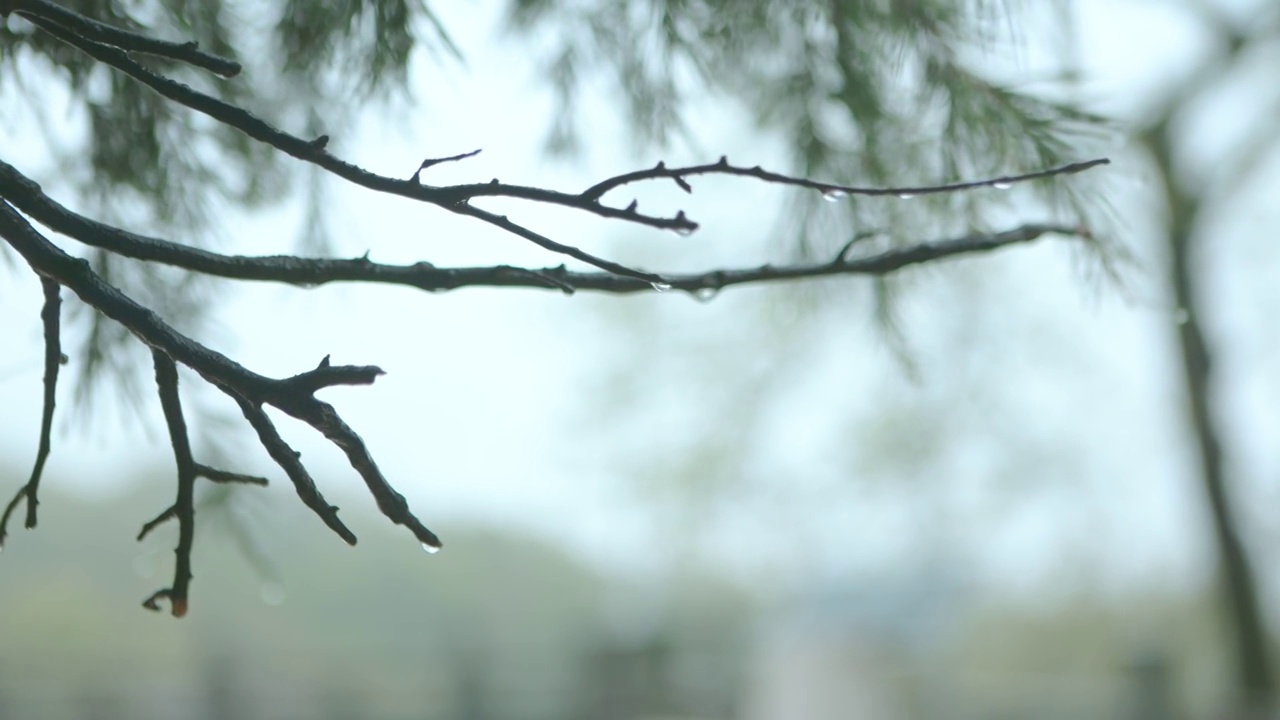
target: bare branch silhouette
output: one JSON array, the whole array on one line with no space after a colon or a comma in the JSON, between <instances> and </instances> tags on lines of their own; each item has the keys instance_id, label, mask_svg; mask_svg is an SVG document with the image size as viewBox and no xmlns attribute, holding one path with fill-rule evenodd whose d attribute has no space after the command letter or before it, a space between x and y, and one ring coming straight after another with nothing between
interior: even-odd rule
<instances>
[{"instance_id":1,"label":"bare branch silhouette","mask_svg":"<svg viewBox=\"0 0 1280 720\"><path fill-rule=\"evenodd\" d=\"M300 456L281 436L266 409L270 406L312 427L342 451L390 521L405 526L425 548L439 549L441 540L414 515L403 496L388 482L360 437L317 392L336 385L371 385L384 371L373 365L333 365L327 355L316 367L285 378L265 377L174 329L153 312L45 236L32 221L87 246L119 256L233 280L280 282L309 287L338 282L395 284L431 292L471 287L542 288L570 294L580 291L630 293L679 290L703 299L734 285L847 275L885 275L912 266L1032 241L1049 234L1089 238L1089 229L1055 223L1028 223L1004 231L909 243L871 254L857 255L857 235L829 261L711 269L692 273L660 273L627 266L564 243L511 218L475 205L493 197L557 206L688 236L700 227L683 209L663 215L640 211L635 199L623 204L605 203L605 196L641 182L670 181L692 194L692 177L729 176L815 191L828 196L910 196L996 188L1076 174L1108 163L1102 158L1004 176L945 184L895 187L864 187L831 183L730 163L727 156L708 164L654 167L615 175L574 193L498 181L437 186L422 182L426 172L436 165L470 159L481 150L422 160L408 178L379 174L339 158L328 150L331 138L324 133L309 139L281 130L243 108L165 76L139 62L133 54L157 56L232 78L242 70L237 61L202 51L195 42L173 43L103 24L47 0L0 0L0 16L17 12L41 30L175 102L237 130L251 138L363 188L428 204L473 219L595 268L584 272L563 265L541 268L509 266L439 267L425 261L396 266L359 258L310 258L291 255L251 256L221 254L176 241L134 233L69 210L16 168L0 159L0 235L41 279L44 295L45 377L40 442L31 476L0 516L0 546L11 514L25 500L27 528L36 527L39 483L48 456L61 351L59 308L64 287L102 316L116 322L152 350L156 384L176 462L177 488L175 503L140 528L139 540L170 519L178 521L178 537L173 583L149 596L143 605L154 610L165 600L176 617L188 609L195 522L195 479L265 486L267 479L220 470L198 463L193 456L178 385L178 366L185 366L236 402L262 447L289 478L302 502L345 542L355 544L356 538L318 489Z\"/></svg>"}]
</instances>

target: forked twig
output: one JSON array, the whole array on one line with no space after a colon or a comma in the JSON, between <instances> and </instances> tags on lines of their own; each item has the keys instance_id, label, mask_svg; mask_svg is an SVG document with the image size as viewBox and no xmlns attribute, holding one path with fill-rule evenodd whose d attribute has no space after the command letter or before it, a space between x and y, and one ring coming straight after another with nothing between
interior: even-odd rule
<instances>
[{"instance_id":1,"label":"forked twig","mask_svg":"<svg viewBox=\"0 0 1280 720\"><path fill-rule=\"evenodd\" d=\"M154 593L142 604L157 611L164 600L179 618L188 610L195 522L194 485L199 476L211 481L265 485L267 479L210 468L194 460L178 388L178 365L186 366L236 402L261 444L290 479L301 501L344 541L355 545L356 537L323 496L297 452L281 437L267 411L270 406L311 426L342 451L387 518L408 528L427 549L440 548L440 539L411 512L404 497L387 481L361 438L317 392L336 385L371 384L384 372L372 365L333 365L327 355L315 368L283 379L260 375L178 331L104 279L87 262L64 252L33 227L27 217L78 241L122 256L221 277L312 286L333 282L388 283L435 291L477 286L543 288L571 294L580 290L616 293L680 290L704 299L732 285L854 274L881 276L914 265L1034 240L1048 234L1090 237L1086 228L1052 224L1027 224L1003 232L981 233L854 256L862 235L853 237L830 261L711 270L699 273L659 274L607 260L474 204L487 198L506 198L569 208L599 216L688 235L700 227L682 209L663 216L639 211L636 200L619 206L603 201L608 193L639 182L667 180L691 194L690 178L711 175L734 176L811 190L830 196L908 196L1010 186L1077 173L1108 163L1104 158L1025 173L948 184L876 188L828 183L730 163L726 156L713 163L670 167L661 162L648 169L618 174L576 193L498 182L432 186L422 182L426 169L472 157L480 150L424 160L408 179L374 173L331 154L328 134L308 139L280 130L244 109L155 72L134 59L135 52L164 57L230 77L241 71L238 62L202 51L195 42L171 43L100 23L47 0L0 0L0 16L15 11L49 34L129 76L168 99L206 115L276 149L367 189L425 203L474 219L597 269L589 272L560 267L437 267L431 264L387 265L364 257L345 259L226 255L120 229L73 212L46 195L37 183L0 160L0 235L41 278L44 295L45 376L40 443L32 473L0 515L0 547L11 515L26 500L26 528L36 526L39 484L49 452L59 366L65 360L60 345L60 288L67 288L104 317L116 321L152 350L158 392L176 462L177 488L175 503L141 527L140 540L167 520L176 519L179 528L172 585Z\"/></svg>"},{"instance_id":2,"label":"forked twig","mask_svg":"<svg viewBox=\"0 0 1280 720\"><path fill-rule=\"evenodd\" d=\"M59 283L47 277L41 277L44 300L41 315L44 331L45 354L43 386L44 390L39 443L35 462L29 479L17 492L7 505L0 519L0 548L2 548L7 534L7 525L11 515L20 501L25 499L26 507L25 528L32 529L37 526L38 491L44 468L51 450L51 439L53 418L56 401L56 392L59 370L65 359L60 345L60 317L61 299Z\"/></svg>"}]
</instances>

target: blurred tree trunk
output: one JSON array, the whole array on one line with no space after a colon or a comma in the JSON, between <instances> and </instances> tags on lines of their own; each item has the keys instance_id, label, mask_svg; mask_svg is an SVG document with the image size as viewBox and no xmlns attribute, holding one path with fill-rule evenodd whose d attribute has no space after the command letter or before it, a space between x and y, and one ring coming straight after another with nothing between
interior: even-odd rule
<instances>
[{"instance_id":1,"label":"blurred tree trunk","mask_svg":"<svg viewBox=\"0 0 1280 720\"><path fill-rule=\"evenodd\" d=\"M1214 410L1212 352L1203 330L1204 298L1198 294L1195 255L1204 230L1203 220L1210 193L1222 198L1223 187L1178 170L1179 140L1174 125L1190 106L1241 63L1241 55L1254 44L1270 40L1274 33L1251 28L1255 34L1247 36L1204 4L1198 6L1224 52L1208 59L1180 89L1162 106L1140 139L1153 160L1166 207L1166 240L1170 289L1177 315L1179 364L1182 371L1188 422L1200 457L1199 476L1212 519L1219 565L1218 574L1230 631L1236 689L1249 716L1266 717L1275 706L1275 684L1269 636L1261 613L1257 585L1248 551L1240 535L1229 479L1224 465L1221 428ZM1277 138L1275 128L1263 128L1261 137L1247 137L1243 145L1251 151L1238 154L1240 168L1231 168L1226 175L1239 184L1248 180L1253 163Z\"/></svg>"}]
</instances>

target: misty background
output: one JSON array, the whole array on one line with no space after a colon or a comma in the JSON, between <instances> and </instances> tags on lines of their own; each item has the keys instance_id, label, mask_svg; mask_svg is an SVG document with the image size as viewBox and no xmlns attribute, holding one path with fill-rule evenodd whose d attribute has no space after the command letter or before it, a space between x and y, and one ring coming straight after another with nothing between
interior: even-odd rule
<instances>
[{"instance_id":1,"label":"misty background","mask_svg":"<svg viewBox=\"0 0 1280 720\"><path fill-rule=\"evenodd\" d=\"M191 615L179 623L136 607L172 571L173 526L133 544L138 526L170 502L173 460L156 403L107 392L89 410L75 411L65 387L37 533L13 529L0 563L0 717L739 718L1210 718L1230 704L1232 691L1216 587L1212 529L1200 494L1174 350L1181 311L1161 290L1160 203L1146 159L1119 133L1106 172L1118 237L1135 256L1114 282L1069 240L1048 240L907 272L896 306L901 348L875 317L871 286L857 279L732 289L708 299L672 292L625 298L472 288L440 294L346 284L309 289L212 281L208 298L219 305L207 343L263 375L289 375L331 353L335 363L376 364L388 372L374 386L324 391L446 547L434 556L382 519L341 455L303 427L280 426L361 539L349 549L311 517L223 399L192 381L183 385L198 444L272 480L272 488L201 488ZM551 159L541 149L555 100L527 61L528 47L497 33L497 9L469 3L439 13L469 57L465 66L418 58L412 72L419 102L363 115L343 154L364 167L408 176L423 158L484 148L478 157L428 170L436 184L489 178L569 189L661 159L671 165L717 157L780 168L787 149L722 97L695 101L695 139L660 154L633 152L605 82L579 102L586 147L576 159ZM1215 390L1241 520L1271 626L1277 623L1280 392L1277 357L1274 152L1250 184L1210 217L1217 242L1202 255L1207 328L1219 346ZM707 178L687 197L672 185L640 189L640 205L686 208L703 226L692 238L620 226L537 205L510 210L563 241L627 263L674 272L784 258L786 195L776 186ZM1213 46L1194 16L1166 3L1078 2L1075 49L1094 108L1133 124ZM532 246L433 210L333 183L326 208L337 254L392 262L557 264ZM41 360L38 281L27 273L7 273L0 322L0 488L18 488L38 439ZM1276 72L1234 80L1184 119L1191 176L1210 172ZM288 253L302 231L302 201L252 213L230 210L218 229L227 252ZM3 128L0 141L10 161L36 168L45 160L31 130Z\"/></svg>"}]
</instances>

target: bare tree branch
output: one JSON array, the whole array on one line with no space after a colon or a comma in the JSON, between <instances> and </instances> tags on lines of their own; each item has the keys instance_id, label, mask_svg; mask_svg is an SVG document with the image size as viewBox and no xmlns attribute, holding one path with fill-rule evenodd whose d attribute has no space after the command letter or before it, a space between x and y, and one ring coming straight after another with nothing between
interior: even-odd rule
<instances>
[{"instance_id":1,"label":"bare tree branch","mask_svg":"<svg viewBox=\"0 0 1280 720\"><path fill-rule=\"evenodd\" d=\"M143 602L143 606L158 611L158 601L163 598L169 600L172 616L183 617L187 612L189 583L192 578L191 567L191 554L194 537L194 486L197 473L179 397L177 368L173 360L161 350L152 349L156 383L175 456L177 471L177 496L173 506L156 519L144 525L140 538L168 517L176 517L179 525L179 535L175 556L175 573L171 587L157 591Z\"/></svg>"},{"instance_id":2,"label":"bare tree branch","mask_svg":"<svg viewBox=\"0 0 1280 720\"><path fill-rule=\"evenodd\" d=\"M279 434L261 406L240 396L234 396L246 418L257 434L260 442L272 458L286 473L294 485L299 498L323 520L326 525L350 545L355 545L358 539L337 516L337 508L326 501L300 459L301 454L290 447Z\"/></svg>"},{"instance_id":3,"label":"bare tree branch","mask_svg":"<svg viewBox=\"0 0 1280 720\"><path fill-rule=\"evenodd\" d=\"M691 194L691 178L712 175L741 177L819 192L827 196L907 196L997 188L1081 172L1109 162L1103 158L1024 173L948 184L873 188L828 183L730 163L726 156L714 163L669 167L665 163L607 178L576 193L499 182L434 186L423 183L424 172L439 164L473 158L480 150L422 160L409 178L377 174L330 154L328 134L306 139L280 130L248 111L155 72L134 59L132 52L161 56L230 77L242 69L236 61L200 51L196 43L170 43L99 23L46 0L0 0L0 16L16 11L44 31L167 98L240 131L254 139L361 187L430 204L477 220L598 269L589 271L508 266L438 268L427 262L391 266L362 257L347 259L226 255L121 229L75 213L45 194L37 183L0 160L0 236L24 258L45 287L45 396L40 445L32 475L0 516L0 546L8 519L21 500L27 501L27 527L35 527L38 485L49 450L60 349L58 313L61 287L67 287L102 317L119 323L152 350L157 386L177 464L177 495L174 504L141 526L139 540L170 518L179 522L173 583L149 596L143 605L154 610L165 600L176 617L187 612L195 515L194 486L198 476L217 482L266 485L267 479L210 468L194 460L180 401L177 366L186 366L236 402L264 448L290 479L301 501L349 545L357 540L322 494L296 451L281 437L266 409L271 406L311 426L343 451L386 517L408 528L424 547L438 550L441 541L411 512L404 497L388 483L361 438L317 392L336 385L371 384L384 372L373 365L333 365L327 355L315 368L282 379L260 375L178 331L95 272L88 262L63 251L28 222L28 217L61 234L113 254L228 279L281 282L310 287L331 282L387 283L434 292L474 286L542 288L571 294L579 290L618 293L681 290L702 299L732 285L856 274L882 276L914 265L1034 240L1048 234L1089 237L1088 229L1048 223L1026 224L1003 232L979 233L858 256L853 252L862 236L853 237L830 261L722 269L680 274L658 274L607 260L472 203L489 197L554 205L688 236L700 226L680 209L671 214L642 213L634 199L625 205L605 204L604 196L639 182L670 181Z\"/></svg>"},{"instance_id":4,"label":"bare tree branch","mask_svg":"<svg viewBox=\"0 0 1280 720\"><path fill-rule=\"evenodd\" d=\"M0 195L46 226L89 245L139 260L159 262L209 275L240 280L273 281L311 287L334 282L361 282L401 285L433 292L480 286L554 289L569 293L580 290L619 293L631 293L655 290L654 282L610 273L576 272L562 266L537 269L506 266L440 268L424 262L407 265L381 264L364 257L345 259L225 255L153 237L140 235L89 219L66 208L42 192L38 185L9 164L0 161ZM664 274L657 289L675 288L692 292L716 290L733 285L837 275L884 275L912 265L962 254L986 251L1052 234L1087 237L1087 229L1053 224L1028 224L1001 233L975 234L943 241L916 244L864 257L849 257L849 245L830 262L792 265L770 265L674 275Z\"/></svg>"},{"instance_id":5,"label":"bare tree branch","mask_svg":"<svg viewBox=\"0 0 1280 720\"><path fill-rule=\"evenodd\" d=\"M197 42L176 43L160 40L102 23L65 8L48 0L7 0L7 10L22 15L35 22L42 20L55 23L70 31L96 42L116 47L124 51L141 53L164 57L189 64L228 78L238 75L243 67L236 61L199 50Z\"/></svg>"},{"instance_id":6,"label":"bare tree branch","mask_svg":"<svg viewBox=\"0 0 1280 720\"><path fill-rule=\"evenodd\" d=\"M2 548L7 534L7 524L19 501L26 499L26 509L25 528L32 529L37 526L38 490L44 467L51 450L51 435L59 369L65 360L60 343L60 319L61 297L58 283L48 278L41 278L44 300L41 316L44 329L45 353L44 392L39 444L32 472L26 484L18 490L6 507L0 519L0 548Z\"/></svg>"},{"instance_id":7,"label":"bare tree branch","mask_svg":"<svg viewBox=\"0 0 1280 720\"><path fill-rule=\"evenodd\" d=\"M440 547L440 540L411 513L404 498L388 484L357 434L340 419L333 407L314 397L314 391L333 385L371 383L381 370L368 366L325 366L283 380L261 376L174 330L155 314L100 278L84 260L70 256L43 237L6 202L0 201L0 235L43 277L52 279L76 293L84 302L125 327L148 346L189 367L239 403L261 438L274 431L260 406L269 404L309 424L345 452L377 501L380 509L395 523L405 525L425 546ZM300 478L296 454L280 441L277 445L263 443L298 486ZM351 545L356 537L337 520L334 509L320 501L308 504Z\"/></svg>"},{"instance_id":8,"label":"bare tree branch","mask_svg":"<svg viewBox=\"0 0 1280 720\"><path fill-rule=\"evenodd\" d=\"M265 487L270 483L266 478L231 472L214 468L197 463L196 467L197 475L217 484L245 484Z\"/></svg>"},{"instance_id":9,"label":"bare tree branch","mask_svg":"<svg viewBox=\"0 0 1280 720\"><path fill-rule=\"evenodd\" d=\"M811 189L834 196L891 196L906 198L922 195L958 192L987 187L1002 189L1016 184L1058 176L1078 173L1109 163L1109 159L1101 158L1034 172L978 180L936 185L877 188L825 183L768 171L759 166L743 167L731 165L725 155L715 163L670 168L660 162L652 168L619 175L597 183L581 193L579 197L585 200L597 200L610 191L628 184L663 178L673 179L687 192L693 191L685 179L691 176L715 174L747 177L765 182ZM474 196L488 194L480 190Z\"/></svg>"},{"instance_id":10,"label":"bare tree branch","mask_svg":"<svg viewBox=\"0 0 1280 720\"><path fill-rule=\"evenodd\" d=\"M32 21L46 31L100 61L117 68L166 97L231 126L290 155L323 168L340 177L368 189L421 201L492 224L549 250L566 255L612 273L658 285L670 284L664 277L607 261L574 247L558 243L505 217L471 206L470 199L481 197L502 197L528 200L574 208L604 217L618 219L685 234L693 233L699 226L681 211L671 218L638 213L634 202L624 208L603 205L598 199L610 189L641 180L671 177L683 182L683 175L712 173L748 176L765 181L807 187L826 193L909 196L919 193L956 192L986 186L992 187L1078 172L1110 162L1098 159L1034 173L946 185L874 189L814 182L754 168L732 167L725 158L715 164L677 168L675 175L661 163L650 170L629 173L606 180L578 194L501 183L495 180L488 183L437 187L420 184L420 168L408 180L379 175L340 159L326 151L327 135L309 141L278 129L249 112L146 69L119 50L79 36L47 20L38 17ZM423 161L428 166L436 161Z\"/></svg>"},{"instance_id":11,"label":"bare tree branch","mask_svg":"<svg viewBox=\"0 0 1280 720\"><path fill-rule=\"evenodd\" d=\"M477 148L476 150L440 158L430 158L423 161L420 165L414 176L414 181L420 181L420 176L423 171L439 164L458 161L478 155L482 150Z\"/></svg>"}]
</instances>

